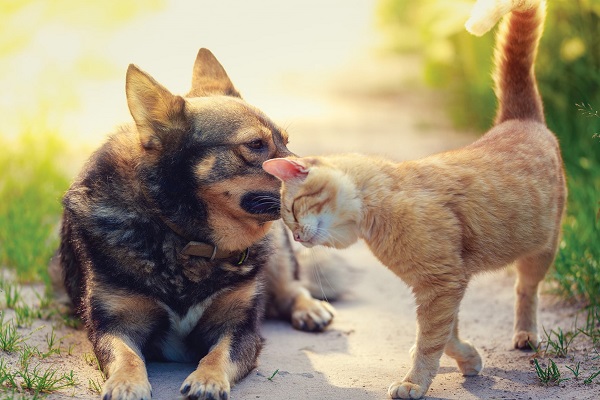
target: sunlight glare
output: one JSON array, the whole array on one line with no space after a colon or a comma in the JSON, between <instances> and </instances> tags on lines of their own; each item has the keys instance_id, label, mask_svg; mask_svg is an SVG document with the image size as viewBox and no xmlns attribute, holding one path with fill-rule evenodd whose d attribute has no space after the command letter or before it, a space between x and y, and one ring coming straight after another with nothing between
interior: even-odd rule
<instances>
[{"instance_id":1,"label":"sunlight glare","mask_svg":"<svg viewBox=\"0 0 600 400\"><path fill-rule=\"evenodd\" d=\"M189 89L194 58L200 47L210 48L224 66L235 85L246 99L277 119L286 120L291 115L325 113L327 105L319 100L320 89L339 70L366 51L373 41L375 0L329 1L325 2L316 0L288 1L264 0L259 3L232 1L181 1L155 2L137 16L129 9L129 20L125 23L112 21L125 15L116 9L100 13L98 22L92 23L97 7L87 3L63 16L60 7L68 7L69 2L60 3L49 11L44 9L37 0L29 0L32 4L11 15L11 25L35 14L19 31L23 43L18 51L1 52L3 75L0 79L0 106L6 116L0 135L16 136L27 127L54 129L74 140L100 142L117 125L131 120L127 107L124 90L125 72L129 63L138 65L174 93L185 94Z\"/></svg>"}]
</instances>

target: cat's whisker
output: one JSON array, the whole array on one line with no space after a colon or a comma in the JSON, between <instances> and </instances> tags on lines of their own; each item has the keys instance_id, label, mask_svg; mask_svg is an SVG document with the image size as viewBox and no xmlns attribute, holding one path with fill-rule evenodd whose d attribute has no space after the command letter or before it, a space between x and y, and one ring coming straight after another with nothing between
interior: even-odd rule
<instances>
[{"instance_id":1,"label":"cat's whisker","mask_svg":"<svg viewBox=\"0 0 600 400\"><path fill-rule=\"evenodd\" d=\"M321 272L322 268L319 261L315 261L315 268L313 273L316 277L319 284L324 301L330 302L327 296L323 287L323 280L327 287L329 287L334 293L336 288L332 284L327 277L327 274ZM314 249L314 252L319 251L329 253L331 249L325 248L321 248L319 249Z\"/></svg>"},{"instance_id":2,"label":"cat's whisker","mask_svg":"<svg viewBox=\"0 0 600 400\"><path fill-rule=\"evenodd\" d=\"M329 302L327 296L323 287L323 282L321 278L322 274L320 272L321 267L319 261L319 257L315 254L323 249L311 248L310 249L306 249L308 257L310 258L311 264L313 267L312 269L313 281L317 284L320 291L322 300Z\"/></svg>"},{"instance_id":3,"label":"cat's whisker","mask_svg":"<svg viewBox=\"0 0 600 400\"><path fill-rule=\"evenodd\" d=\"M316 237L321 241L328 241L332 243L334 245L340 245L343 243L342 238L338 237L341 235L339 235L334 231L320 228L317 230Z\"/></svg>"}]
</instances>

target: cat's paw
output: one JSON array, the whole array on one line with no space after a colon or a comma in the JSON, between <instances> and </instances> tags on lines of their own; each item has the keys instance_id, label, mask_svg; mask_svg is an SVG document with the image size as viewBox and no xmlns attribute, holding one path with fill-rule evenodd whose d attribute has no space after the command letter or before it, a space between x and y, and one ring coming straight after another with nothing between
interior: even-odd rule
<instances>
[{"instance_id":1,"label":"cat's paw","mask_svg":"<svg viewBox=\"0 0 600 400\"><path fill-rule=\"evenodd\" d=\"M105 383L102 390L101 399L120 400L150 400L151 398L152 388L147 378L141 376L136 379L130 375L120 374L118 373L111 376Z\"/></svg>"},{"instance_id":2,"label":"cat's paw","mask_svg":"<svg viewBox=\"0 0 600 400\"><path fill-rule=\"evenodd\" d=\"M458 366L461 372L465 376L474 376L480 373L483 368L483 362L481 357L476 350L466 358L457 361Z\"/></svg>"},{"instance_id":3,"label":"cat's paw","mask_svg":"<svg viewBox=\"0 0 600 400\"><path fill-rule=\"evenodd\" d=\"M327 302L318 300L311 297L298 296L293 307L291 321L295 329L306 331L323 331L333 320L335 313L334 308Z\"/></svg>"},{"instance_id":4,"label":"cat's paw","mask_svg":"<svg viewBox=\"0 0 600 400\"><path fill-rule=\"evenodd\" d=\"M418 399L422 398L425 394L427 388L424 388L420 385L409 382L403 381L405 382L395 382L390 385L388 392L389 396L394 399Z\"/></svg>"},{"instance_id":5,"label":"cat's paw","mask_svg":"<svg viewBox=\"0 0 600 400\"><path fill-rule=\"evenodd\" d=\"M513 339L513 344L515 349L530 350L536 350L539 344L540 339L536 332L524 331L519 331L514 334Z\"/></svg>"}]
</instances>

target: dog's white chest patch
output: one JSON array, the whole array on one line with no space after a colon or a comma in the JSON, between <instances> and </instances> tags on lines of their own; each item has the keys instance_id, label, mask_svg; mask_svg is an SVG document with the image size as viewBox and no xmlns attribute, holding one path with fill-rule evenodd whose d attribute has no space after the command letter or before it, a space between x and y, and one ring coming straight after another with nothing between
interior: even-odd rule
<instances>
[{"instance_id":1,"label":"dog's white chest patch","mask_svg":"<svg viewBox=\"0 0 600 400\"><path fill-rule=\"evenodd\" d=\"M215 294L188 309L187 313L182 317L164 303L159 304L168 312L170 323L170 328L163 342L162 351L165 358L170 361L185 362L192 362L196 356L185 344L184 340L189 335L212 302L218 293Z\"/></svg>"}]
</instances>

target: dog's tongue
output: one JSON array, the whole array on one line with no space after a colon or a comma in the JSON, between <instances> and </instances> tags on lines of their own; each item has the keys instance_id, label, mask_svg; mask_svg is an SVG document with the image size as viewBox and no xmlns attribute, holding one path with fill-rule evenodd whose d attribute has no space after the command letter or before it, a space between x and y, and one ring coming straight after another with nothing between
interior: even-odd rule
<instances>
[{"instance_id":1,"label":"dog's tongue","mask_svg":"<svg viewBox=\"0 0 600 400\"><path fill-rule=\"evenodd\" d=\"M264 192L250 192L242 197L240 207L250 214L271 215L279 219L280 211L280 198L278 193Z\"/></svg>"}]
</instances>

